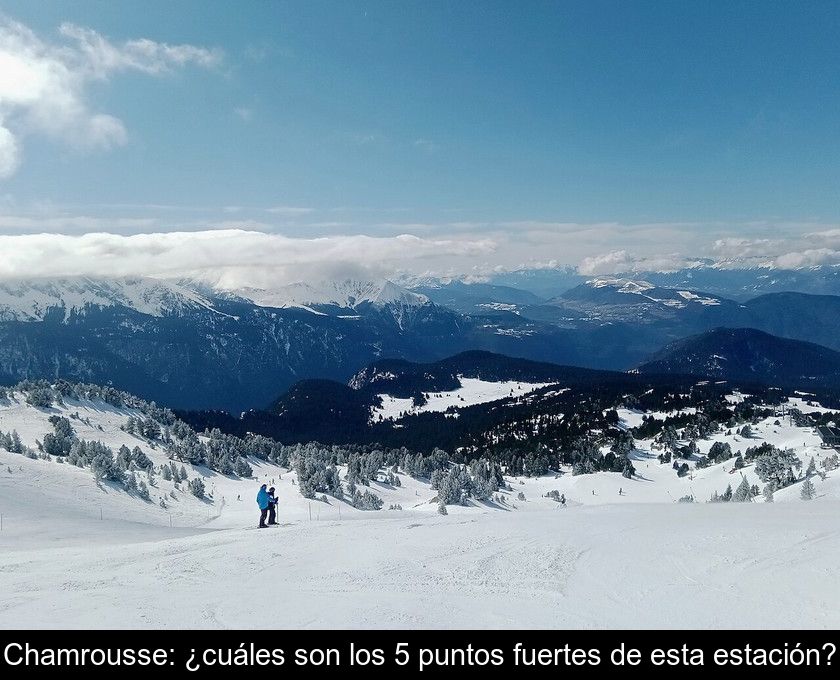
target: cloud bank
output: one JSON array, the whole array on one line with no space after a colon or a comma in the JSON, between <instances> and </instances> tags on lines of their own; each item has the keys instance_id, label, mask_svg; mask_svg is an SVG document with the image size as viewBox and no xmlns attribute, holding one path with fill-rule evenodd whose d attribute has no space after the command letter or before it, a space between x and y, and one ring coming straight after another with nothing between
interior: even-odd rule
<instances>
[{"instance_id":1,"label":"cloud bank","mask_svg":"<svg viewBox=\"0 0 840 680\"><path fill-rule=\"evenodd\" d=\"M28 135L42 135L76 150L105 150L127 143L127 132L123 123L116 117L92 110L87 97L89 85L98 81L106 81L117 73L131 71L158 76L188 65L207 68L217 65L222 59L222 52L191 45L169 45L146 39L130 40L117 45L91 29L65 23L59 29L60 42L48 42L21 23L0 17L0 179L13 175L22 163L23 147L22 140Z\"/></svg>"},{"instance_id":2,"label":"cloud bank","mask_svg":"<svg viewBox=\"0 0 840 680\"><path fill-rule=\"evenodd\" d=\"M94 233L77 236L54 234L0 235L0 279L40 277L53 278L80 276L105 277L146 276L168 278L195 278L225 288L268 287L305 279L338 278L361 275L376 276L392 272L409 262L420 262L444 256L476 257L492 253L497 245L489 240L424 239L415 236L373 237L362 235L306 239L242 230L199 231L126 235Z\"/></svg>"}]
</instances>

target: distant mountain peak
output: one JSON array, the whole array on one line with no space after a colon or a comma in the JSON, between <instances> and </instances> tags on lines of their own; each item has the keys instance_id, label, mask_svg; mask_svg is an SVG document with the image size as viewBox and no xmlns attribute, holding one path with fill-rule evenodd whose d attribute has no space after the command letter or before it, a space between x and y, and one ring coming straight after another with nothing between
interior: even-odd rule
<instances>
[{"instance_id":1,"label":"distant mountain peak","mask_svg":"<svg viewBox=\"0 0 840 680\"><path fill-rule=\"evenodd\" d=\"M281 308L290 307L304 308L319 314L326 308L354 310L365 304L381 307L389 306L418 307L428 303L429 299L424 295L412 292L386 279L371 280L345 279L314 282L299 282L270 289L251 288L239 289L236 293L260 306Z\"/></svg>"},{"instance_id":2,"label":"distant mountain peak","mask_svg":"<svg viewBox=\"0 0 840 680\"><path fill-rule=\"evenodd\" d=\"M635 280L627 278L605 277L598 277L589 280L584 284L596 288L603 288L607 287L616 289L618 292L632 294L639 294L657 288L652 283L642 280Z\"/></svg>"}]
</instances>

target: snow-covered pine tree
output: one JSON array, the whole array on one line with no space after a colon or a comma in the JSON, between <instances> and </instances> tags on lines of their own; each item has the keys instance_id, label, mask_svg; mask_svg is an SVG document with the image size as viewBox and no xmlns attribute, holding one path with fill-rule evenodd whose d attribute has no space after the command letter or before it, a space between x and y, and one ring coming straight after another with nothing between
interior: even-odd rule
<instances>
[{"instance_id":1,"label":"snow-covered pine tree","mask_svg":"<svg viewBox=\"0 0 840 680\"><path fill-rule=\"evenodd\" d=\"M204 483L200 477L195 477L191 479L188 485L189 490L195 497L199 498L203 498L205 494L205 487Z\"/></svg>"},{"instance_id":2,"label":"snow-covered pine tree","mask_svg":"<svg viewBox=\"0 0 840 680\"><path fill-rule=\"evenodd\" d=\"M137 479L132 471L125 479L124 485L126 490L130 493L136 492L138 490Z\"/></svg>"},{"instance_id":3,"label":"snow-covered pine tree","mask_svg":"<svg viewBox=\"0 0 840 680\"><path fill-rule=\"evenodd\" d=\"M123 444L118 451L117 455L116 460L117 465L123 470L128 470L130 466L132 460L131 451L127 446Z\"/></svg>"},{"instance_id":4,"label":"snow-covered pine tree","mask_svg":"<svg viewBox=\"0 0 840 680\"><path fill-rule=\"evenodd\" d=\"M787 449L783 450L770 446L768 451L761 454L756 458L755 467L756 473L763 482L772 484L775 489L783 488L793 483L796 479L792 468L801 468L801 463L798 457L791 451Z\"/></svg>"},{"instance_id":5,"label":"snow-covered pine tree","mask_svg":"<svg viewBox=\"0 0 840 680\"><path fill-rule=\"evenodd\" d=\"M11 435L11 441L10 452L19 454L23 453L24 449L19 435L17 430L12 430Z\"/></svg>"},{"instance_id":6,"label":"snow-covered pine tree","mask_svg":"<svg viewBox=\"0 0 840 680\"><path fill-rule=\"evenodd\" d=\"M138 496L144 500L149 501L150 497L149 489L144 481L140 481L138 485L137 490Z\"/></svg>"},{"instance_id":7,"label":"snow-covered pine tree","mask_svg":"<svg viewBox=\"0 0 840 680\"><path fill-rule=\"evenodd\" d=\"M152 467L152 462L145 453L141 450L139 446L135 446L131 453L131 457L132 461L138 469L147 470Z\"/></svg>"},{"instance_id":8,"label":"snow-covered pine tree","mask_svg":"<svg viewBox=\"0 0 840 680\"><path fill-rule=\"evenodd\" d=\"M750 502L752 499L752 494L750 485L747 481L746 477L742 477L740 484L732 495L732 502Z\"/></svg>"},{"instance_id":9,"label":"snow-covered pine tree","mask_svg":"<svg viewBox=\"0 0 840 680\"><path fill-rule=\"evenodd\" d=\"M234 471L237 476L249 478L253 475L253 469L244 458L238 457L234 466Z\"/></svg>"}]
</instances>

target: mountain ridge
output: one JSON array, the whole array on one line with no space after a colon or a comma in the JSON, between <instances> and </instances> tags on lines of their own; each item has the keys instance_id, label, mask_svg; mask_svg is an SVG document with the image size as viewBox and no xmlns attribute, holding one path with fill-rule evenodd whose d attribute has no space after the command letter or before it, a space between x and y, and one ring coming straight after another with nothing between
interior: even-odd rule
<instances>
[{"instance_id":1,"label":"mountain ridge","mask_svg":"<svg viewBox=\"0 0 840 680\"><path fill-rule=\"evenodd\" d=\"M737 380L753 380L764 384L784 387L811 388L815 386L834 388L840 388L840 353L818 344L778 337L757 329L749 328L718 328L707 332L681 339L669 344L638 367L640 372L662 374L687 373L714 379Z\"/></svg>"}]
</instances>

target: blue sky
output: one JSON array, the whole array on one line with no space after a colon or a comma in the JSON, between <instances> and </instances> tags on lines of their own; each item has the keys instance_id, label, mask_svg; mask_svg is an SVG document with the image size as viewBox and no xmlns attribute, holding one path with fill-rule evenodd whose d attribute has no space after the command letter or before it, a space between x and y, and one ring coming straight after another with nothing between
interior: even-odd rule
<instances>
[{"instance_id":1,"label":"blue sky","mask_svg":"<svg viewBox=\"0 0 840 680\"><path fill-rule=\"evenodd\" d=\"M15 139L15 164L0 181L0 233L109 231L115 234L240 226L293 238L411 234L421 238L468 240L512 238L519 248L496 247L496 261L576 261L619 249L632 251L629 258L714 253L718 242L785 243L774 251L815 246L813 235L831 232L840 220L840 6L835 2L423 2L32 2L2 0L0 13L28 29L44 50L81 49L78 31L59 31L66 22L93 31L123 57L129 41L140 39L207 51L163 55L163 62L101 63L102 72L74 79L69 86L88 116L108 115L94 130L78 117L57 129L35 122L30 104L9 107L0 84L0 121Z\"/></svg>"}]
</instances>

